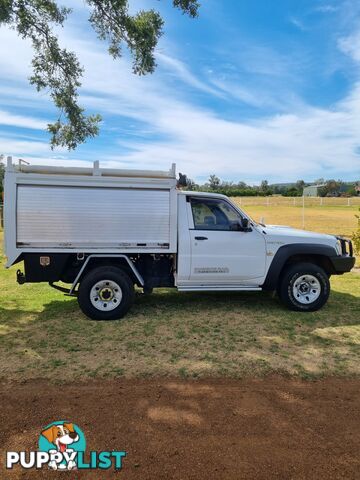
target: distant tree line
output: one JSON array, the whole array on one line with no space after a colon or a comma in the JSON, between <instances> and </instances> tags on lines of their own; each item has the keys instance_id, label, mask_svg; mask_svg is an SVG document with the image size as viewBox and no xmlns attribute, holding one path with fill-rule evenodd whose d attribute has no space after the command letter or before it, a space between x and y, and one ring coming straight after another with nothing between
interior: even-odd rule
<instances>
[{"instance_id":1,"label":"distant tree line","mask_svg":"<svg viewBox=\"0 0 360 480\"><path fill-rule=\"evenodd\" d=\"M353 196L357 194L355 190L356 182L348 183L338 180L331 179L331 180L318 179L313 182L306 183L304 180L299 180L294 183L282 184L269 184L268 180L264 180L258 185L249 185L242 181L237 182L231 182L223 181L217 176L213 174L209 176L208 181L203 184L199 184L185 175L180 174L181 181L180 183L186 190L219 193L229 196L260 196L279 195L291 197L298 197L302 196L304 187L311 185L322 185L319 189L319 195L324 197L327 196L341 196L339 195Z\"/></svg>"}]
</instances>

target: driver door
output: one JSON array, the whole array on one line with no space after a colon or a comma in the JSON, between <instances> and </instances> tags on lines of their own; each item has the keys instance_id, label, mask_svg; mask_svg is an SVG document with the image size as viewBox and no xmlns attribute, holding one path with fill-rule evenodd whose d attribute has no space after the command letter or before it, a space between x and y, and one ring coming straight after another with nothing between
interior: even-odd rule
<instances>
[{"instance_id":1,"label":"driver door","mask_svg":"<svg viewBox=\"0 0 360 480\"><path fill-rule=\"evenodd\" d=\"M195 197L188 197L188 215L193 222L189 229L191 253L191 260L189 283L196 285L216 284L223 285L237 284L242 285L258 285L257 279L265 275L265 241L261 233L254 228L250 228L249 231L241 231L241 225L242 217L232 204L224 199L211 197Z\"/></svg>"}]
</instances>

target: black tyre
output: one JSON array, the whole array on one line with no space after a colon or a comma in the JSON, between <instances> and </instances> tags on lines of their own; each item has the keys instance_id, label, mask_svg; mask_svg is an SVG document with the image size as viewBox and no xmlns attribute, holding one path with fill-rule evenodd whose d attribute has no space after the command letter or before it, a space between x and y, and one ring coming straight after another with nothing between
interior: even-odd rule
<instances>
[{"instance_id":1,"label":"black tyre","mask_svg":"<svg viewBox=\"0 0 360 480\"><path fill-rule=\"evenodd\" d=\"M113 320L122 318L128 311L134 299L134 286L129 276L123 271L117 267L103 266L94 269L85 275L80 284L78 295L78 303L83 313L93 320Z\"/></svg>"},{"instance_id":2,"label":"black tyre","mask_svg":"<svg viewBox=\"0 0 360 480\"><path fill-rule=\"evenodd\" d=\"M330 291L330 284L328 276L322 268L312 263L297 263L286 268L281 277L277 291L281 300L289 309L297 311L310 312L318 310L327 302Z\"/></svg>"}]
</instances>

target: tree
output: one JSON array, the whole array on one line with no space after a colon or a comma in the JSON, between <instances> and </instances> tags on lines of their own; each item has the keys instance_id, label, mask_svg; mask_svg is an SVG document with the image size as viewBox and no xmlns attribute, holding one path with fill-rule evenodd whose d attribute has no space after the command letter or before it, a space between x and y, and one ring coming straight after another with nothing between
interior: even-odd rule
<instances>
[{"instance_id":1,"label":"tree","mask_svg":"<svg viewBox=\"0 0 360 480\"><path fill-rule=\"evenodd\" d=\"M340 180L338 181L331 179L333 180L330 180L326 181L324 188L325 195L338 195L340 190L341 183L343 183Z\"/></svg>"},{"instance_id":2,"label":"tree","mask_svg":"<svg viewBox=\"0 0 360 480\"><path fill-rule=\"evenodd\" d=\"M198 188L199 187L193 179L187 177L186 184L186 189L192 191L196 191Z\"/></svg>"},{"instance_id":3,"label":"tree","mask_svg":"<svg viewBox=\"0 0 360 480\"><path fill-rule=\"evenodd\" d=\"M264 192L265 192L269 189L269 185L267 180L263 180L261 181L260 190Z\"/></svg>"},{"instance_id":4,"label":"tree","mask_svg":"<svg viewBox=\"0 0 360 480\"><path fill-rule=\"evenodd\" d=\"M300 191L302 192L304 187L305 187L306 184L305 184L304 180L298 180L295 185L295 188Z\"/></svg>"},{"instance_id":5,"label":"tree","mask_svg":"<svg viewBox=\"0 0 360 480\"><path fill-rule=\"evenodd\" d=\"M53 26L62 26L71 12L71 9L60 6L57 0L0 0L0 25L6 25L17 31L20 37L31 40L34 53L32 62L33 72L30 81L38 91L47 90L60 113L55 123L48 124L47 130L51 133L51 147L64 146L70 150L99 133L100 115L85 115L84 110L78 103L78 90L81 85L83 70L75 54L60 46L57 36L53 32ZM154 51L162 32L163 20L156 10L141 10L134 15L130 15L128 9L128 0L85 0L90 9L89 21L100 39L109 42L109 54L115 59L120 57L123 45L127 46L133 57L133 73L143 75L153 72L156 66ZM184 13L194 18L198 13L199 4L197 0L172 0L173 5Z\"/></svg>"},{"instance_id":6,"label":"tree","mask_svg":"<svg viewBox=\"0 0 360 480\"><path fill-rule=\"evenodd\" d=\"M221 182L221 181L217 176L213 174L214 175L210 175L208 182L209 182L210 188L214 190L214 189L218 188Z\"/></svg>"}]
</instances>

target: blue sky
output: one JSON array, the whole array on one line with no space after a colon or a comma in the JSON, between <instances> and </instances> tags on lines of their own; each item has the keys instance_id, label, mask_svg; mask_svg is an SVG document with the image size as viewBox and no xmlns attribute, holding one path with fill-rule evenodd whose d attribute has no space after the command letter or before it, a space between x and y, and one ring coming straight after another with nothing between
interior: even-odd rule
<instances>
[{"instance_id":1,"label":"blue sky","mask_svg":"<svg viewBox=\"0 0 360 480\"><path fill-rule=\"evenodd\" d=\"M62 44L75 51L85 69L80 100L89 113L100 113L103 118L100 136L71 152L62 149L50 150L44 126L57 116L45 93L39 94L26 82L30 73L31 47L9 30L0 28L0 153L23 158L31 162L64 165L82 165L98 159L103 166L166 169L175 161L178 170L199 181L205 181L213 172L225 180L259 183L263 179L279 182L301 179L309 181L322 177L354 180L360 178L360 7L358 1L282 0L203 0L198 20L189 19L173 8L170 0L130 0L131 10L156 7L165 18L165 31L156 51L158 68L153 75L139 78L131 73L131 60L126 52L121 60L114 61L107 53L107 44L99 41L87 22L88 9L82 1L64 0L74 10L64 29L59 32Z\"/></svg>"}]
</instances>

